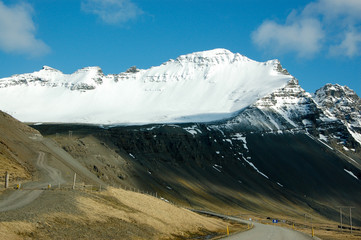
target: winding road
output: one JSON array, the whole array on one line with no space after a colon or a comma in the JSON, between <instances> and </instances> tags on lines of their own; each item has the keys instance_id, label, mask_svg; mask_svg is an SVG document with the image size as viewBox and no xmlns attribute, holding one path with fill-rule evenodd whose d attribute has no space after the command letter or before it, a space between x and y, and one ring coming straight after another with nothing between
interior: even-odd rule
<instances>
[{"instance_id":1,"label":"winding road","mask_svg":"<svg viewBox=\"0 0 361 240\"><path fill-rule=\"evenodd\" d=\"M247 231L234 234L229 236L221 239L230 240L290 240L288 239L297 240L305 240L318 239L320 238L310 236L303 233L292 230L287 228L281 227L274 225L267 225L255 222L253 222L234 217L232 217L207 211L191 210L198 213L199 213L218 217L242 223L253 224L253 228Z\"/></svg>"},{"instance_id":2,"label":"winding road","mask_svg":"<svg viewBox=\"0 0 361 240\"><path fill-rule=\"evenodd\" d=\"M4 196L5 198L0 201L0 212L8 211L20 208L30 203L36 199L41 195L44 190L42 189L47 187L49 183L53 185L57 184L61 184L66 181L62 178L61 171L49 166L46 161L44 152L40 152L37 159L36 164L41 174L42 174L41 181L27 183L21 186L21 189L14 191L11 193Z\"/></svg>"},{"instance_id":3,"label":"winding road","mask_svg":"<svg viewBox=\"0 0 361 240\"><path fill-rule=\"evenodd\" d=\"M272 225L267 225L258 223L254 223L254 227L251 229L247 231L232 235L223 239L228 240L252 240L256 239L269 240L290 240L288 239L297 240L305 240L316 239L303 233L299 232L289 229ZM235 220L237 219L233 218L235 219L230 218L228 219ZM236 220L240 221L240 219Z\"/></svg>"}]
</instances>

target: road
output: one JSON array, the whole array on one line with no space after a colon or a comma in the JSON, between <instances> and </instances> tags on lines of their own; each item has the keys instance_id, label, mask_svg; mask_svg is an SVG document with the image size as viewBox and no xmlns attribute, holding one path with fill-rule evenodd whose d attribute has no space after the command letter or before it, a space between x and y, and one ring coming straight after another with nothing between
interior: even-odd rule
<instances>
[{"instance_id":1,"label":"road","mask_svg":"<svg viewBox=\"0 0 361 240\"><path fill-rule=\"evenodd\" d=\"M192 211L222 218L248 224L254 224L253 228L247 231L228 236L221 239L230 240L290 240L288 239L297 240L305 240L318 239L320 238L310 236L303 233L299 232L286 228L275 225L267 225L259 223L249 221L238 218L215 213L206 211L202 211L192 210Z\"/></svg>"},{"instance_id":2,"label":"road","mask_svg":"<svg viewBox=\"0 0 361 240\"><path fill-rule=\"evenodd\" d=\"M51 152L58 160L70 169L80 175L89 182L100 185L105 186L106 184L95 175L92 173L85 167L79 162L72 157L72 156L57 145L54 141L50 139L44 138L42 142Z\"/></svg>"},{"instance_id":3,"label":"road","mask_svg":"<svg viewBox=\"0 0 361 240\"><path fill-rule=\"evenodd\" d=\"M254 227L251 229L247 231L243 232L224 238L226 240L253 240L257 239L268 240L290 240L288 239L297 240L305 240L316 239L304 234L290 229L285 228L272 225L267 225L258 223L254 223Z\"/></svg>"},{"instance_id":4,"label":"road","mask_svg":"<svg viewBox=\"0 0 361 240\"><path fill-rule=\"evenodd\" d=\"M44 152L40 152L37 159L36 164L42 176L41 181L33 182L28 183L21 186L22 189L14 191L12 193L2 196L3 198L0 202L0 212L8 211L20 208L30 203L36 199L41 195L44 190L41 189L46 188L49 184L55 185L60 183L61 184L66 181L62 178L61 171L52 167L50 167L47 163Z\"/></svg>"},{"instance_id":5,"label":"road","mask_svg":"<svg viewBox=\"0 0 361 240\"><path fill-rule=\"evenodd\" d=\"M0 212L8 211L20 208L32 202L39 197L48 186L50 183L53 187L67 182L62 176L62 171L53 167L49 166L47 156L53 156L55 160L65 165L65 168L77 173L84 180L91 183L106 186L106 184L89 171L89 170L77 161L69 154L61 148L52 140L44 138L37 139L51 152L46 154L40 150L36 162L37 169L39 173L39 180L35 182L29 182L22 185L20 190L14 191L0 195Z\"/></svg>"}]
</instances>

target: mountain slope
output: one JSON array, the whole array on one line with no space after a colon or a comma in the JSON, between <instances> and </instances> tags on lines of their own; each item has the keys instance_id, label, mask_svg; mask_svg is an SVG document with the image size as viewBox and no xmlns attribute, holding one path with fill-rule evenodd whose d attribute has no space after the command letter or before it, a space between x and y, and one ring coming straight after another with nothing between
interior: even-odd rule
<instances>
[{"instance_id":1,"label":"mountain slope","mask_svg":"<svg viewBox=\"0 0 361 240\"><path fill-rule=\"evenodd\" d=\"M204 217L182 208L175 206L155 197L120 189L106 188L102 181L93 181L77 168L75 164L64 164L63 154L57 154L63 150L53 143L54 147L48 147L50 140L42 137L38 131L22 123L8 115L0 111L0 180L4 182L4 172L8 171L10 178L9 188L0 190L0 239L120 239L176 239L178 235L183 237L209 235L215 236L224 234L224 229L227 223L220 220ZM77 184L75 190L71 190L74 170L77 174ZM88 191L84 190L84 183L91 184L93 190ZM14 189L17 183L21 183L20 190ZM241 230L247 228L238 225L234 228ZM99 184L103 184L102 191L94 191L99 189ZM57 176L63 181L59 182L53 176ZM51 189L45 190L50 182Z\"/></svg>"},{"instance_id":2,"label":"mountain slope","mask_svg":"<svg viewBox=\"0 0 361 240\"><path fill-rule=\"evenodd\" d=\"M36 151L31 146L36 138L40 136L39 132L18 121L7 114L0 111L0 178L3 182L6 171L10 174L10 181L22 181L30 179L32 174L34 171L34 166L32 162L29 158L31 158L37 154Z\"/></svg>"},{"instance_id":3,"label":"mountain slope","mask_svg":"<svg viewBox=\"0 0 361 240\"><path fill-rule=\"evenodd\" d=\"M284 215L296 218L307 212L315 216L322 216L335 221L339 219L338 210L333 206L344 205L360 206L359 200L361 196L361 170L354 166L345 155L327 146L322 142L308 134L293 132L284 133L270 132L257 132L245 129L237 129L217 124L173 124L171 125L160 125L117 127L106 129L93 126L71 125L39 125L35 127L45 135L55 140L73 156L95 173L100 179L115 185L135 187L150 192L156 192L165 198L187 207L212 209L219 212L230 210L263 215ZM354 211L354 223L361 224L360 210ZM73 132L72 141L67 138L68 131ZM109 151L94 151L105 148Z\"/></svg>"},{"instance_id":4,"label":"mountain slope","mask_svg":"<svg viewBox=\"0 0 361 240\"><path fill-rule=\"evenodd\" d=\"M100 68L94 67L81 69L69 76L47 66L38 72L13 76L8 78L0 79L0 108L25 122L53 122L109 124L128 123L132 124L143 123L208 121L222 119L232 116L238 111L251 104L260 98L287 84L293 77L285 71L277 60L273 60L262 63L251 60L244 56L232 53L224 49L216 49L211 51L199 52L181 56L174 60L170 60L162 65L145 70L139 70L132 68L128 71L117 75L104 75Z\"/></svg>"}]
</instances>

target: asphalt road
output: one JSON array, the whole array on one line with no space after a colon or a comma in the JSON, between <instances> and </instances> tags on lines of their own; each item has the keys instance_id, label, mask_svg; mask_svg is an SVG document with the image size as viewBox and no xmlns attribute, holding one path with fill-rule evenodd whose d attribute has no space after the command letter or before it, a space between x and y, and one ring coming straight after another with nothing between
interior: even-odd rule
<instances>
[{"instance_id":1,"label":"asphalt road","mask_svg":"<svg viewBox=\"0 0 361 240\"><path fill-rule=\"evenodd\" d=\"M265 240L290 240L288 239L297 240L306 240L315 239L310 236L304 234L293 230L273 225L267 225L258 223L254 223L254 227L251 229L247 231L243 232L224 238L224 239L229 240L258 240L256 239Z\"/></svg>"},{"instance_id":2,"label":"asphalt road","mask_svg":"<svg viewBox=\"0 0 361 240\"><path fill-rule=\"evenodd\" d=\"M205 211L192 210L192 211L203 214L219 217L225 219L232 220L238 222L249 224L254 224L253 228L247 231L231 235L221 239L230 240L291 240L289 239L296 240L304 240L319 239L319 238L310 236L303 233L299 232L286 228L275 225L267 225L255 222L253 222L234 217L224 215L211 212Z\"/></svg>"}]
</instances>

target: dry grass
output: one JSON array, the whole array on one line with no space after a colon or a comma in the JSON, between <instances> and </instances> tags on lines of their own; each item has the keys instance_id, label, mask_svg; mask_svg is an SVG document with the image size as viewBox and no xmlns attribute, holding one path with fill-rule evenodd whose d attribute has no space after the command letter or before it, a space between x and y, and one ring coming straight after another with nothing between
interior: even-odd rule
<instances>
[{"instance_id":1,"label":"dry grass","mask_svg":"<svg viewBox=\"0 0 361 240\"><path fill-rule=\"evenodd\" d=\"M148 226L152 228L155 234L155 239L163 238L167 238L173 235L177 235L184 236L188 233L195 233L203 229L211 232L215 232L225 228L225 223L217 219L204 217L182 208L173 205L156 198L138 193L127 191L120 189L110 188L105 192L98 194L99 199L93 199L81 197L77 199L79 209L83 211L86 215L87 220L103 222L104 219L113 218L119 219L126 222L141 226Z\"/></svg>"},{"instance_id":2,"label":"dry grass","mask_svg":"<svg viewBox=\"0 0 361 240\"><path fill-rule=\"evenodd\" d=\"M5 172L8 172L10 181L12 180L19 179L30 179L30 173L22 166L14 160L10 160L10 159L2 155L0 155L0 181L4 182L5 178Z\"/></svg>"},{"instance_id":3,"label":"dry grass","mask_svg":"<svg viewBox=\"0 0 361 240\"><path fill-rule=\"evenodd\" d=\"M31 236L31 233L34 232L35 228L35 224L30 223L21 221L16 221L14 222L0 222L0 239L13 239L11 240L25 239L28 237L26 236Z\"/></svg>"},{"instance_id":4,"label":"dry grass","mask_svg":"<svg viewBox=\"0 0 361 240\"><path fill-rule=\"evenodd\" d=\"M80 192L56 190L47 192L38 200L22 210L8 213L12 215L11 220L0 222L0 239L188 239L204 235L209 236L225 235L228 224L232 232L246 229L246 226L227 222L220 219L203 216L151 196L115 188L111 188L102 192ZM69 195L68 201L60 200ZM52 206L44 206L52 204Z\"/></svg>"}]
</instances>

